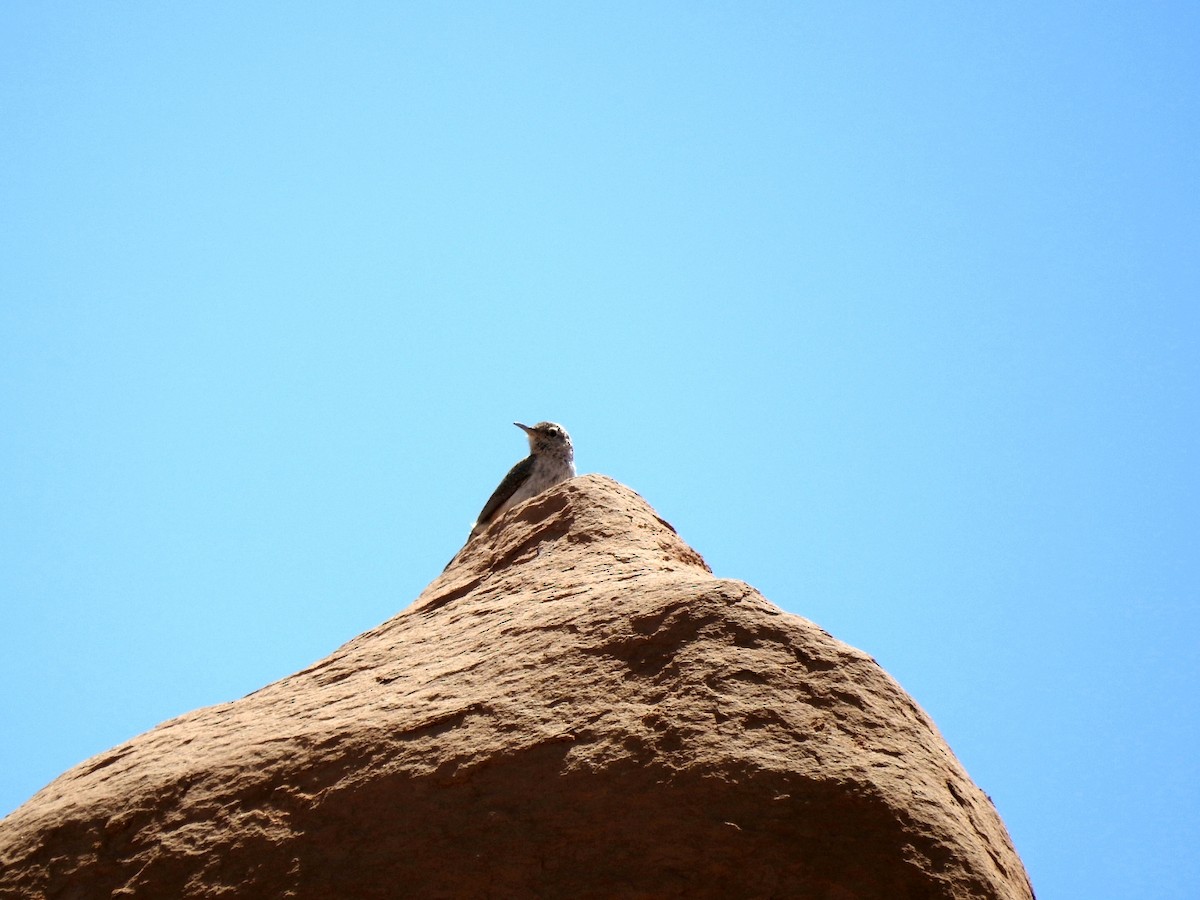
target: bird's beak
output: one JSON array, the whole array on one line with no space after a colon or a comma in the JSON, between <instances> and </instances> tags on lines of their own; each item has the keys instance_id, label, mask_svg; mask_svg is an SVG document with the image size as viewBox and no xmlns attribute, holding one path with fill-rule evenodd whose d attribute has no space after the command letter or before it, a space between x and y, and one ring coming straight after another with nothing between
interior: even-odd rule
<instances>
[{"instance_id":1,"label":"bird's beak","mask_svg":"<svg viewBox=\"0 0 1200 900\"><path fill-rule=\"evenodd\" d=\"M518 422L512 423L517 427L523 430L527 435L531 434L532 430L530 427Z\"/></svg>"}]
</instances>

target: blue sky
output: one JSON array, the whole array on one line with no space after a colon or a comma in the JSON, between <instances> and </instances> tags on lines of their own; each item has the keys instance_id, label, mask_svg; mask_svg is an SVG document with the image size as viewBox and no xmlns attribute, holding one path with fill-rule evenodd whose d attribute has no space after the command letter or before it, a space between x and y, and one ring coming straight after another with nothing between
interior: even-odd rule
<instances>
[{"instance_id":1,"label":"blue sky","mask_svg":"<svg viewBox=\"0 0 1200 900\"><path fill-rule=\"evenodd\" d=\"M0 814L13 809L64 769L181 712L238 697L301 668L406 606L458 548L488 492L526 447L512 420L557 419L573 433L580 471L605 473L637 489L713 566L876 657L933 717L975 780L994 798L1042 898L1190 898L1200 895L1199 463L1200 9L1193 4L454 4L11 4L0 10L0 652Z\"/></svg>"}]
</instances>

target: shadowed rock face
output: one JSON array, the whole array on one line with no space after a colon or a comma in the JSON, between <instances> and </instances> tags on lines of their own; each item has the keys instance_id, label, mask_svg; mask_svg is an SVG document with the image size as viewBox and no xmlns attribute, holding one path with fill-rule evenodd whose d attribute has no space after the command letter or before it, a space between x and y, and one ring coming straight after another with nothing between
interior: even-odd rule
<instances>
[{"instance_id":1,"label":"shadowed rock face","mask_svg":"<svg viewBox=\"0 0 1200 900\"><path fill-rule=\"evenodd\" d=\"M464 550L409 608L309 668L239 700L176 718L65 773L0 823L0 895L34 898L165 897L361 898L564 897L603 898L732 897L906 900L910 898L1033 898L1024 869L992 804L968 777L925 714L874 661L799 617L784 613L744 583L714 578L705 564L637 494L605 477L583 476L560 485L507 513Z\"/></svg>"}]
</instances>

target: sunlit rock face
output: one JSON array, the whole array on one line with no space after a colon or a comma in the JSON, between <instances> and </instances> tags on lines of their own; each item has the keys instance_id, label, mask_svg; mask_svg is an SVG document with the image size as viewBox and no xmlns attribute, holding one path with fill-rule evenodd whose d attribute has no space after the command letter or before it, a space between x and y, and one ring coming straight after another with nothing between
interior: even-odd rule
<instances>
[{"instance_id":1,"label":"sunlit rock face","mask_svg":"<svg viewBox=\"0 0 1200 900\"><path fill-rule=\"evenodd\" d=\"M0 896L31 898L167 897L358 898L566 897L583 898L735 897L905 900L919 898L1033 898L1025 871L993 806L968 777L927 716L874 661L799 617L785 613L743 582L720 579L636 493L606 478L588 475L565 482L507 512L477 537L407 609L308 668L243 698L176 718L65 773L0 823Z\"/></svg>"}]
</instances>

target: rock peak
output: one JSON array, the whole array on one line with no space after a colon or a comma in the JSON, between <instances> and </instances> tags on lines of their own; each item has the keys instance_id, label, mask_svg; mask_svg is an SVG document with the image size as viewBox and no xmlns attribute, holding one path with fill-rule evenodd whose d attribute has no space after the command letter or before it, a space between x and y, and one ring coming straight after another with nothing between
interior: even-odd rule
<instances>
[{"instance_id":1,"label":"rock peak","mask_svg":"<svg viewBox=\"0 0 1200 900\"><path fill-rule=\"evenodd\" d=\"M600 578L693 570L712 575L702 556L681 540L671 525L659 516L639 494L606 476L583 474L549 490L501 516L465 546L446 569L417 599L415 606L440 605L439 594L445 591L452 595L471 589L483 579L507 573L523 581L559 580L564 569L560 561L569 557L574 579L587 574Z\"/></svg>"},{"instance_id":2,"label":"rock peak","mask_svg":"<svg viewBox=\"0 0 1200 900\"><path fill-rule=\"evenodd\" d=\"M991 803L967 776L926 715L874 661L799 617L784 613L743 582L720 579L636 493L604 476L582 476L563 483L510 510L478 536L409 607L314 665L237 701L181 716L70 770L0 823L0 891L32 898L69 896L188 897L656 897L971 898L1033 898L1027 876Z\"/></svg>"}]
</instances>

